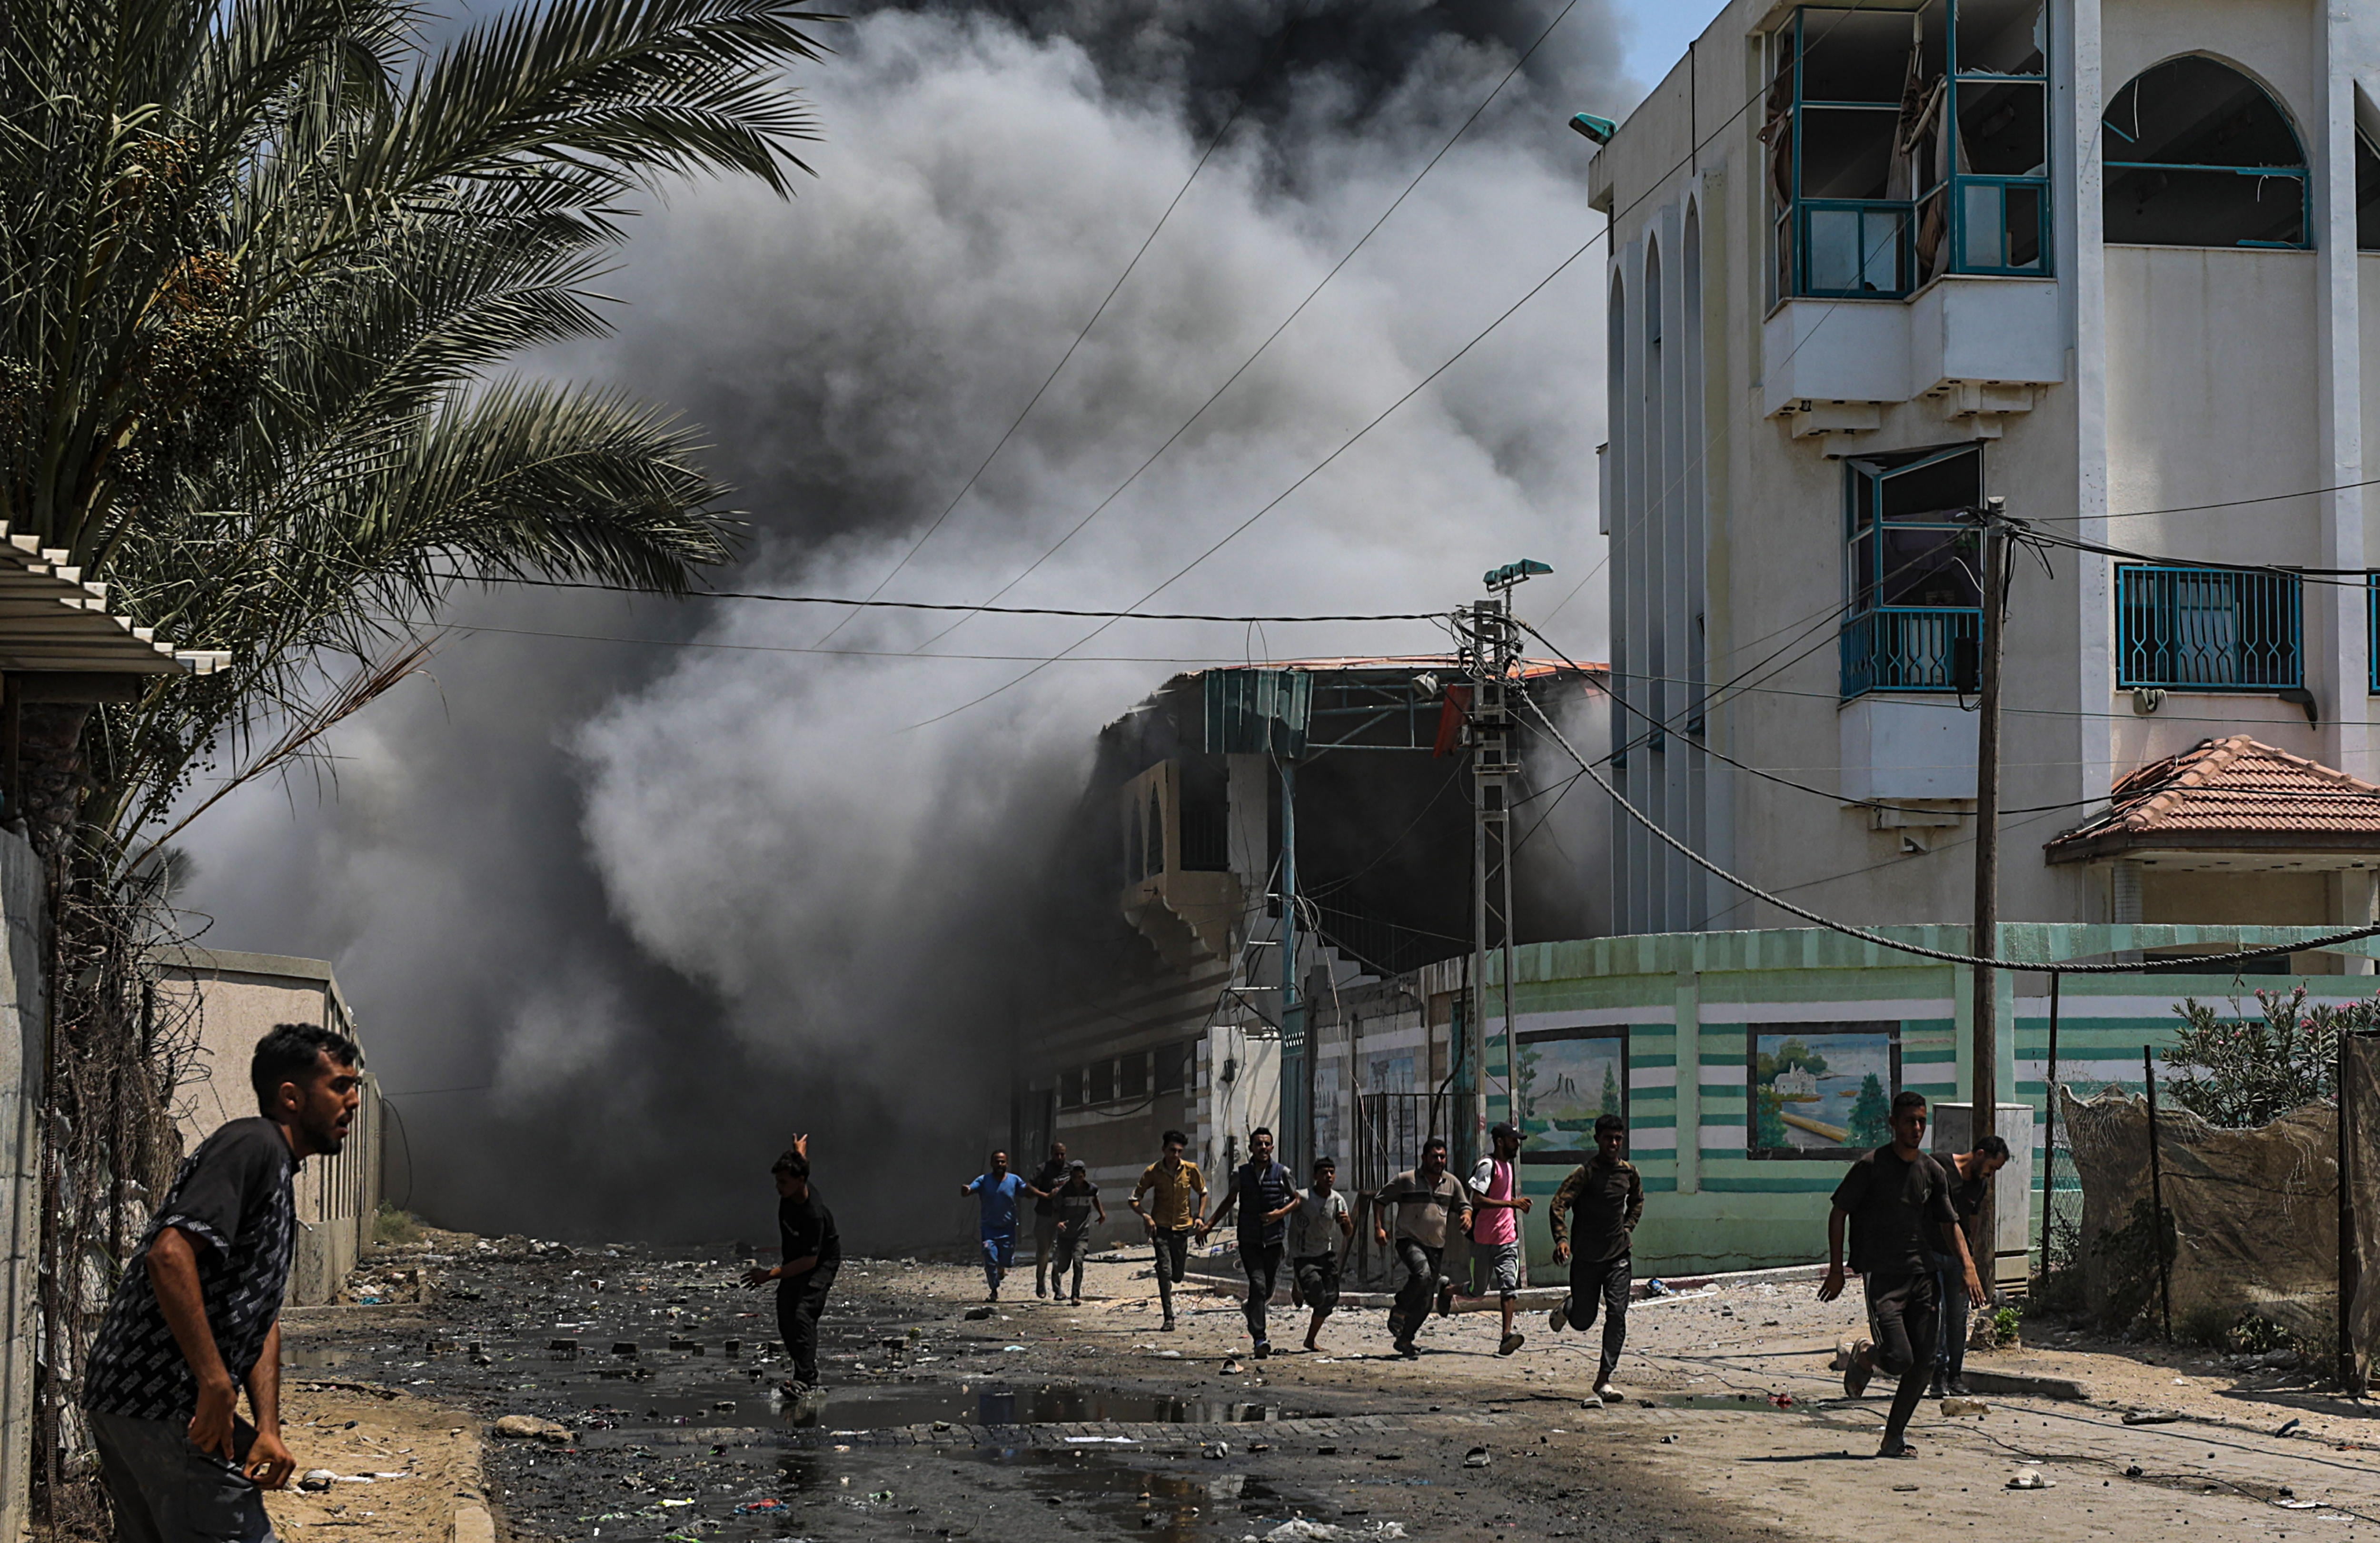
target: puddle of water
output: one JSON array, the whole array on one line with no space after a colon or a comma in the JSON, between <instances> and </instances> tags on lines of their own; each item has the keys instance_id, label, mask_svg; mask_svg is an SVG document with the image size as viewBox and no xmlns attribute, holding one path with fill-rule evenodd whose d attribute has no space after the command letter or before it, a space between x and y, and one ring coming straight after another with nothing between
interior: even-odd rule
<instances>
[{"instance_id":1,"label":"puddle of water","mask_svg":"<svg viewBox=\"0 0 2380 1543\"><path fill-rule=\"evenodd\" d=\"M1079 1520L1085 1512L1111 1525L1111 1535L1137 1535L1165 1543L1196 1543L1200 1538L1268 1531L1298 1509L1261 1477L1190 1461L1179 1466L1158 1469L1089 1453L991 1447L978 1460L1022 1481L1024 1490L1051 1504L1052 1511Z\"/></svg>"}]
</instances>

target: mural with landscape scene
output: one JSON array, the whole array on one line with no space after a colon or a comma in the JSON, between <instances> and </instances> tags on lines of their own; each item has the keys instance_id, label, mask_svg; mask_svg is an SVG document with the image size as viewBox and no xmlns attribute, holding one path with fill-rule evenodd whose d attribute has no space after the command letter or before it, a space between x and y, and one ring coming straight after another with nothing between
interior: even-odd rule
<instances>
[{"instance_id":1,"label":"mural with landscape scene","mask_svg":"<svg viewBox=\"0 0 2380 1543\"><path fill-rule=\"evenodd\" d=\"M1518 1112L1516 1123L1524 1137L1523 1161L1576 1162L1594 1153L1593 1124L1604 1112L1627 1116L1626 1028L1622 1027L1540 1030L1521 1034L1515 1049L1514 1102Z\"/></svg>"},{"instance_id":2,"label":"mural with landscape scene","mask_svg":"<svg viewBox=\"0 0 2380 1543\"><path fill-rule=\"evenodd\" d=\"M1748 1154L1756 1158L1851 1159L1890 1140L1889 1104L1900 1085L1900 1025L1896 1022L1819 1023L1748 1026Z\"/></svg>"}]
</instances>

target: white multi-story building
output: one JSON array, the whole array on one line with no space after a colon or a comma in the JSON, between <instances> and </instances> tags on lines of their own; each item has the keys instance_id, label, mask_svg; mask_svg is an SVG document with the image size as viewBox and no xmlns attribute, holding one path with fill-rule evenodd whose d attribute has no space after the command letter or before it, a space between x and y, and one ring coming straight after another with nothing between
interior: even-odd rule
<instances>
[{"instance_id":1,"label":"white multi-story building","mask_svg":"<svg viewBox=\"0 0 2380 1543\"><path fill-rule=\"evenodd\" d=\"M1989 495L2066 546L2014 555L2005 692L2003 917L2014 921L2325 924L2372 917L2380 835L2306 817L2320 790L2260 809L2257 769L2316 763L2370 779L2374 607L2365 511L2380 436L2380 5L2369 0L1929 0L1842 7L1734 0L1593 160L1592 198L1609 216L1609 385L1603 511L1611 542L1612 685L1623 791L1670 832L1765 887L1856 923L1958 921L1971 914L1975 718L1958 691L1981 614L1975 537L1964 517ZM1706 878L1615 815L1613 930L1627 933L1771 927L1791 919ZM2239 807L2187 832L2151 815L2093 824L2089 840L2052 841L2095 820L2119 780L2143 792L2228 764ZM2262 743L2251 753L2155 763L2240 734Z\"/></svg>"}]
</instances>

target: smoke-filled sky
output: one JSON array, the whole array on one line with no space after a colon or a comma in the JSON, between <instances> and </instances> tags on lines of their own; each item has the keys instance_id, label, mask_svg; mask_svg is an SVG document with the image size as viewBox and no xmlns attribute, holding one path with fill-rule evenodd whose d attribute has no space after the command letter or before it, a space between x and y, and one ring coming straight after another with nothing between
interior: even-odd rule
<instances>
[{"instance_id":1,"label":"smoke-filled sky","mask_svg":"<svg viewBox=\"0 0 2380 1543\"><path fill-rule=\"evenodd\" d=\"M1080 793L1095 732L1175 669L1200 660L1429 650L1442 640L1428 625L1244 627L978 617L929 643L949 618L878 612L857 620L818 608L510 590L469 601L431 670L340 731L336 784L246 791L193 829L188 905L213 917L211 945L333 958L407 1128L413 1207L451 1224L569 1236L765 1234L768 1162L792 1129L810 1129L842 1224L865 1247L952 1226L964 1167L1006 1122L999 1041L1036 995L1035 886ZM1058 540L1152 452L1296 305L1503 75L1560 0L952 0L855 9L829 60L800 73L827 135L795 200L725 183L673 188L647 212L609 282L619 335L521 368L624 383L702 423L751 523L745 560L724 587L865 594L942 510L1042 382L1239 102L1246 106L1119 297L981 481L885 591L892 598L978 601L1052 550L1007 603L1124 607L1271 500L1597 232L1570 111L1623 109L1638 93L1614 0L1582 0L1520 78L1266 356L1137 482L1067 543ZM1597 561L1594 461L1602 392L1599 245L1424 394L1159 598L1170 611L1427 611L1471 599L1483 568L1526 553L1556 566L1529 597L1543 615ZM1560 610L1555 636L1600 657L1600 579ZM1080 639L1079 662L1030 665Z\"/></svg>"}]
</instances>

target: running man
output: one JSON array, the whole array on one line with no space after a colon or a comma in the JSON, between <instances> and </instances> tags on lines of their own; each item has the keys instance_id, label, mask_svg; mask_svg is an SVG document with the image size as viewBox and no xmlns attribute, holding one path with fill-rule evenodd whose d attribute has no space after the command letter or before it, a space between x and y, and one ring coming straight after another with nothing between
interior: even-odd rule
<instances>
[{"instance_id":1,"label":"running man","mask_svg":"<svg viewBox=\"0 0 2380 1543\"><path fill-rule=\"evenodd\" d=\"M1517 1158L1523 1143L1519 1131L1507 1123L1491 1127L1491 1152L1477 1159L1470 1182L1470 1199L1476 1217L1472 1231L1475 1256L1481 1260L1492 1289L1499 1294L1503 1327L1498 1355L1512 1355L1525 1341L1513 1326L1522 1265L1520 1218L1532 1209L1532 1199L1519 1194Z\"/></svg>"},{"instance_id":2,"label":"running man","mask_svg":"<svg viewBox=\"0 0 2380 1543\"><path fill-rule=\"evenodd\" d=\"M1622 1157L1626 1126L1619 1115L1600 1115L1594 1127L1597 1156L1573 1171L1558 1189L1549 1214L1555 1264L1571 1263L1569 1296L1550 1314L1549 1324L1558 1332L1566 1328L1591 1330L1600 1307L1604 1318L1603 1343L1597 1379L1587 1402L1595 1405L1621 1397L1610 1382L1625 1343L1627 1309L1633 1284L1632 1238L1643 1212L1643 1187L1638 1171Z\"/></svg>"},{"instance_id":3,"label":"running man","mask_svg":"<svg viewBox=\"0 0 2380 1543\"><path fill-rule=\"evenodd\" d=\"M1336 1167L1332 1158L1325 1156L1316 1159L1311 1186L1300 1196L1288 1221L1287 1246L1298 1301L1312 1313L1304 1345L1310 1352L1318 1352L1318 1331L1338 1304L1342 1245L1354 1236L1352 1214L1345 1196L1335 1189Z\"/></svg>"},{"instance_id":4,"label":"running man","mask_svg":"<svg viewBox=\"0 0 2380 1543\"><path fill-rule=\"evenodd\" d=\"M839 1234L831 1212L811 1183L806 1135L795 1135L790 1148L776 1160L771 1171L780 1200L778 1209L782 1262L776 1267L752 1266L744 1277L747 1288L777 1282L776 1314L781 1335L795 1375L783 1391L796 1404L818 1388L818 1324L841 1263Z\"/></svg>"},{"instance_id":5,"label":"running man","mask_svg":"<svg viewBox=\"0 0 2380 1543\"><path fill-rule=\"evenodd\" d=\"M1450 1310L1451 1285L1442 1282L1439 1270L1451 1221L1456 1229L1468 1229L1472 1214L1462 1185L1447 1172L1448 1148L1445 1139L1433 1136L1425 1142L1417 1168L1394 1176L1375 1197L1375 1234L1384 1247L1392 1241L1384 1216L1393 1207L1395 1217L1394 1246L1407 1275L1388 1315L1395 1351L1410 1360L1420 1354L1414 1339L1426 1319L1435 1295L1442 1317Z\"/></svg>"},{"instance_id":6,"label":"running man","mask_svg":"<svg viewBox=\"0 0 2380 1543\"><path fill-rule=\"evenodd\" d=\"M1050 1286L1052 1296L1064 1297L1063 1277L1070 1264L1072 1270L1072 1304L1081 1304L1083 1272L1089 1250L1088 1236L1095 1221L1103 1225L1107 1219L1097 1185L1089 1180L1087 1165L1081 1159L1071 1161L1067 1177L1055 1193L1056 1225Z\"/></svg>"},{"instance_id":7,"label":"running man","mask_svg":"<svg viewBox=\"0 0 2380 1543\"><path fill-rule=\"evenodd\" d=\"M1189 1138L1178 1130L1167 1130L1162 1136L1163 1156L1146 1169L1127 1204L1141 1217L1154 1246L1156 1272L1163 1311L1162 1330L1171 1331L1176 1328L1172 1290L1184 1280L1189 1238L1199 1227L1208 1190L1198 1166L1184 1159ZM1144 1210L1141 1201L1144 1194L1152 1196L1150 1207Z\"/></svg>"},{"instance_id":8,"label":"running man","mask_svg":"<svg viewBox=\"0 0 2380 1543\"><path fill-rule=\"evenodd\" d=\"M1211 1219L1198 1228L1201 1238L1222 1222L1236 1208L1239 1212L1238 1248L1247 1288L1245 1311L1256 1359L1268 1358L1271 1353L1267 1330L1267 1310L1275 1288L1283 1252L1286 1219L1298 1206L1297 1193L1288 1169L1274 1159L1274 1136L1268 1127L1257 1127L1250 1134L1250 1160L1235 1172L1232 1188Z\"/></svg>"},{"instance_id":9,"label":"running man","mask_svg":"<svg viewBox=\"0 0 2380 1543\"><path fill-rule=\"evenodd\" d=\"M1045 1292L1045 1269L1054 1261L1053 1245L1059 1218L1054 1196L1060 1187L1068 1182L1069 1167L1065 1144L1052 1141L1047 1160L1026 1183L1026 1192L1035 1201L1035 1287L1037 1298L1049 1294L1060 1294L1053 1282Z\"/></svg>"},{"instance_id":10,"label":"running man","mask_svg":"<svg viewBox=\"0 0 2380 1543\"><path fill-rule=\"evenodd\" d=\"M981 1247L990 1301L999 1301L999 1287L1012 1265L1016 1238L1018 1200L1026 1188L1024 1180L1008 1170L1008 1154L1002 1149L991 1153L988 1171L965 1185L961 1193L978 1197Z\"/></svg>"},{"instance_id":11,"label":"running man","mask_svg":"<svg viewBox=\"0 0 2380 1543\"><path fill-rule=\"evenodd\" d=\"M1940 1301L1929 1245L1937 1234L1958 1264L1970 1301L1980 1306L1985 1300L1951 1200L1949 1180L1939 1163L1922 1148L1929 1113L1924 1095L1904 1090L1891 1105L1892 1142L1862 1156L1852 1164L1834 1194L1828 1226L1830 1267L1817 1293L1820 1301L1833 1301L1844 1289L1843 1243L1847 1221L1851 1228L1852 1268L1863 1275L1872 1338L1856 1343L1843 1374L1845 1394L1858 1399L1878 1367L1900 1377L1877 1456L1890 1458L1915 1457L1904 1439L1906 1426L1931 1377Z\"/></svg>"},{"instance_id":12,"label":"running man","mask_svg":"<svg viewBox=\"0 0 2380 1543\"><path fill-rule=\"evenodd\" d=\"M120 1280L88 1356L81 1395L120 1537L143 1543L191 1543L212 1538L270 1543L273 1535L260 1491L285 1487L296 1465L279 1427L280 1313L298 1233L292 1180L304 1159L340 1153L359 1102L360 1054L355 1042L319 1025L275 1025L254 1050L249 1073L260 1115L225 1124L182 1166ZM238 1419L236 1403L244 1387L255 1424Z\"/></svg>"},{"instance_id":13,"label":"running man","mask_svg":"<svg viewBox=\"0 0 2380 1543\"><path fill-rule=\"evenodd\" d=\"M1963 1357L1967 1346L1969 1305L1963 1293L1953 1290L1960 1283L1958 1261L1937 1249L1931 1251L1942 1304L1937 1355L1929 1397L1968 1396L1969 1391L1963 1381ZM1973 1151L1953 1155L1949 1172L1952 1201L1963 1232L1973 1233L1987 1181L2010 1160L2009 1144L1999 1136L1988 1133L1976 1141ZM1981 1238L1969 1236L1970 1256L1992 1257L1984 1249Z\"/></svg>"}]
</instances>

